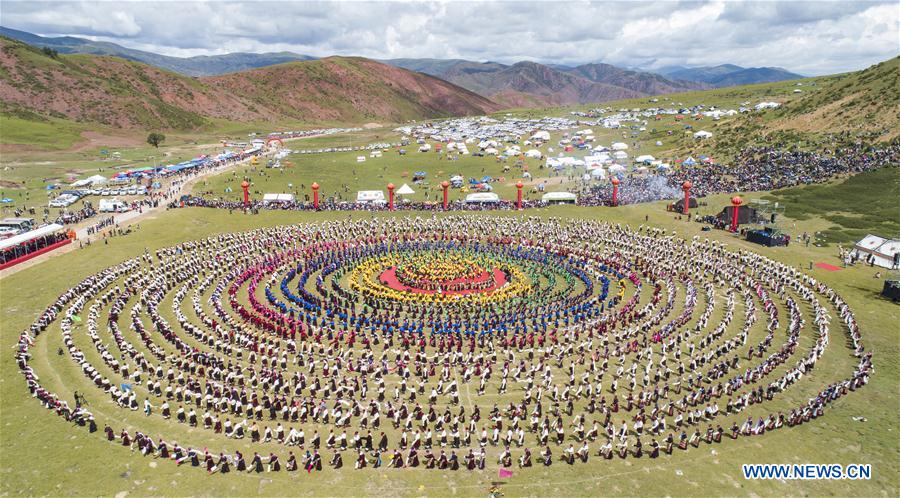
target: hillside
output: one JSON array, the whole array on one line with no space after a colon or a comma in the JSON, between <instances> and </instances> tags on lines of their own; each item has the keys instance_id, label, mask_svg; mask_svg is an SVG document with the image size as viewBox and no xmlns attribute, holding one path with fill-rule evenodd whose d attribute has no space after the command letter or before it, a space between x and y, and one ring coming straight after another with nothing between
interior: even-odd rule
<instances>
[{"instance_id":1,"label":"hillside","mask_svg":"<svg viewBox=\"0 0 900 498\"><path fill-rule=\"evenodd\" d=\"M356 121L378 119L398 122L411 119L482 114L501 109L497 104L479 95L432 76L414 72L362 58L330 57L318 60L290 63L221 76L202 78L203 82L213 88L226 91L261 106L280 109L284 116L299 119L313 118L320 121L347 121L349 117L355 117Z\"/></svg>"},{"instance_id":2,"label":"hillside","mask_svg":"<svg viewBox=\"0 0 900 498\"><path fill-rule=\"evenodd\" d=\"M245 103L226 92L208 88L196 80L161 70L151 66L114 57L75 55L48 56L39 49L5 38L0 38L0 98L3 113L36 120L49 117L107 125L115 128L190 129L207 125L209 117L230 120L266 118L264 112L248 110Z\"/></svg>"},{"instance_id":3,"label":"hillside","mask_svg":"<svg viewBox=\"0 0 900 498\"><path fill-rule=\"evenodd\" d=\"M900 136L900 56L860 71L832 77L829 82L815 89L800 87L804 93L801 97L784 106L776 112L776 117L769 126L776 129L794 129L804 131L835 131L872 132L882 135L882 139L889 140Z\"/></svg>"},{"instance_id":4,"label":"hillside","mask_svg":"<svg viewBox=\"0 0 900 498\"><path fill-rule=\"evenodd\" d=\"M0 26L0 35L40 48L51 48L62 54L108 55L145 63L163 69L190 76L218 75L293 61L310 60L312 56L288 52L266 53L233 53L211 56L198 56L185 58L168 56L124 47L114 43L97 41L74 37L45 37L26 32Z\"/></svg>"},{"instance_id":5,"label":"hillside","mask_svg":"<svg viewBox=\"0 0 900 498\"><path fill-rule=\"evenodd\" d=\"M311 123L326 122L360 123L373 120L397 121L455 115L481 114L497 110L498 106L489 100L436 78L363 59L334 58L318 61L296 62L222 76L196 79L179 75L141 63L108 56L76 55L52 56L23 43L0 37L0 110L4 115L32 121L55 118L127 129L196 129L209 125L212 120L243 122L297 120Z\"/></svg>"}]
</instances>

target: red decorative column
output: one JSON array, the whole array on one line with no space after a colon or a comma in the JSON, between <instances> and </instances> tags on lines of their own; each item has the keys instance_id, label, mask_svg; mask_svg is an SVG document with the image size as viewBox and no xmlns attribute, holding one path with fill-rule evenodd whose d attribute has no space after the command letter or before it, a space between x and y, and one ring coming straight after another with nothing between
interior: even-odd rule
<instances>
[{"instance_id":1,"label":"red decorative column","mask_svg":"<svg viewBox=\"0 0 900 498\"><path fill-rule=\"evenodd\" d=\"M613 184L612 202L612 206L617 206L618 204L618 187L620 182L617 177L616 179L615 177L611 180L612 186Z\"/></svg>"},{"instance_id":2,"label":"red decorative column","mask_svg":"<svg viewBox=\"0 0 900 498\"><path fill-rule=\"evenodd\" d=\"M734 196L731 200L733 209L731 224L730 230L733 232L737 232L738 225L739 209L742 203L742 199L738 196Z\"/></svg>"},{"instance_id":3,"label":"red decorative column","mask_svg":"<svg viewBox=\"0 0 900 498\"><path fill-rule=\"evenodd\" d=\"M249 206L250 199L249 198L249 188L250 184L247 180L243 180L241 184L241 187L243 191L243 203L245 208Z\"/></svg>"},{"instance_id":4,"label":"red decorative column","mask_svg":"<svg viewBox=\"0 0 900 498\"><path fill-rule=\"evenodd\" d=\"M517 192L517 199L516 204L517 210L521 210L522 208L522 191L524 184L520 181L519 180L516 184Z\"/></svg>"},{"instance_id":5,"label":"red decorative column","mask_svg":"<svg viewBox=\"0 0 900 498\"><path fill-rule=\"evenodd\" d=\"M690 190L692 187L692 183L689 181L685 181L682 186L684 193L684 197L683 214L685 215L689 214L689 210Z\"/></svg>"},{"instance_id":6,"label":"red decorative column","mask_svg":"<svg viewBox=\"0 0 900 498\"><path fill-rule=\"evenodd\" d=\"M311 186L311 188L313 192L313 205L315 210L319 210L319 189L320 187L318 183L314 182Z\"/></svg>"},{"instance_id":7,"label":"red decorative column","mask_svg":"<svg viewBox=\"0 0 900 498\"><path fill-rule=\"evenodd\" d=\"M449 182L445 180L441 184L441 185L443 192L443 210L447 211L448 207L448 190L450 185Z\"/></svg>"},{"instance_id":8,"label":"red decorative column","mask_svg":"<svg viewBox=\"0 0 900 498\"><path fill-rule=\"evenodd\" d=\"M394 191L395 187L393 183L389 183L387 186L388 191L389 195L389 206L388 206L390 211L394 211Z\"/></svg>"}]
</instances>

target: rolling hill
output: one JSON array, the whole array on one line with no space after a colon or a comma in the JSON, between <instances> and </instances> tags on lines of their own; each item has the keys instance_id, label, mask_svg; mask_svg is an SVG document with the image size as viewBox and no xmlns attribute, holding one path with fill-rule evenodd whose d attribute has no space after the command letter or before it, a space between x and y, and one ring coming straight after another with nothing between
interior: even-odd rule
<instances>
[{"instance_id":1,"label":"rolling hill","mask_svg":"<svg viewBox=\"0 0 900 498\"><path fill-rule=\"evenodd\" d=\"M54 55L17 41L0 37L0 110L5 115L33 121L52 118L130 129L197 129L208 125L214 120L245 122L296 120L310 123L325 122L360 123L376 120L398 121L456 115L483 114L500 108L490 100L436 78L360 58L334 58L289 63L215 77L191 78L118 57L83 55Z\"/></svg>"}]
</instances>

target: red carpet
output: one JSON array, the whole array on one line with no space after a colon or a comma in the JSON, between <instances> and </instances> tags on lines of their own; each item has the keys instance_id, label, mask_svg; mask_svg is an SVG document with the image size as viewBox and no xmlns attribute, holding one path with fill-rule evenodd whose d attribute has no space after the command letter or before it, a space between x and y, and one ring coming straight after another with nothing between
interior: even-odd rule
<instances>
[{"instance_id":1,"label":"red carpet","mask_svg":"<svg viewBox=\"0 0 900 498\"><path fill-rule=\"evenodd\" d=\"M829 271L837 271L841 270L841 268L833 265L821 262L817 262L816 264L815 262L815 267L823 269Z\"/></svg>"},{"instance_id":2,"label":"red carpet","mask_svg":"<svg viewBox=\"0 0 900 498\"><path fill-rule=\"evenodd\" d=\"M412 288L408 287L399 281L396 275L396 267L392 267L384 272L379 277L380 281L384 282L388 287L395 290L416 293L431 294L437 291ZM452 295L457 294L464 295L477 292L491 292L501 287L507 283L506 274L498 268L493 268L493 274L494 284L490 287L482 289L473 289L454 291L445 291L444 294ZM473 282L471 283L484 282L490 278L490 273L486 271L472 279L458 279L447 283L454 283Z\"/></svg>"}]
</instances>

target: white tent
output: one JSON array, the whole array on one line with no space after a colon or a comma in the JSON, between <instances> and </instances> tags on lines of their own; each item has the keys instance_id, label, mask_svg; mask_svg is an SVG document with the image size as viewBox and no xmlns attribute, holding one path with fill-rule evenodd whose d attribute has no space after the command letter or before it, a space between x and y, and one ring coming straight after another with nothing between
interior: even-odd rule
<instances>
[{"instance_id":1,"label":"white tent","mask_svg":"<svg viewBox=\"0 0 900 498\"><path fill-rule=\"evenodd\" d=\"M597 179L604 179L608 176L607 175L605 170L601 168L598 168L591 170L590 174L592 178Z\"/></svg>"},{"instance_id":2,"label":"white tent","mask_svg":"<svg viewBox=\"0 0 900 498\"><path fill-rule=\"evenodd\" d=\"M780 107L781 104L776 102L761 102L755 106L756 111L757 110L770 109Z\"/></svg>"},{"instance_id":3,"label":"white tent","mask_svg":"<svg viewBox=\"0 0 900 498\"><path fill-rule=\"evenodd\" d=\"M108 182L107 178L100 175L95 175L75 182L70 186L77 187L92 185L99 185L104 184Z\"/></svg>"},{"instance_id":4,"label":"white tent","mask_svg":"<svg viewBox=\"0 0 900 498\"><path fill-rule=\"evenodd\" d=\"M356 202L362 204L382 204L386 203L384 192L379 190L366 190L364 191L358 191L357 196Z\"/></svg>"},{"instance_id":5,"label":"white tent","mask_svg":"<svg viewBox=\"0 0 900 498\"><path fill-rule=\"evenodd\" d=\"M465 203L495 203L499 202L499 197L497 194L490 192L485 192L481 193L476 193L468 194L465 199Z\"/></svg>"},{"instance_id":6,"label":"white tent","mask_svg":"<svg viewBox=\"0 0 900 498\"><path fill-rule=\"evenodd\" d=\"M712 137L713 135L712 133L704 130L701 130L693 134L694 139L706 139Z\"/></svg>"},{"instance_id":7,"label":"white tent","mask_svg":"<svg viewBox=\"0 0 900 498\"><path fill-rule=\"evenodd\" d=\"M597 155L584 156L584 162L587 167L597 167L607 163L611 162L610 157L606 154L601 154Z\"/></svg>"},{"instance_id":8,"label":"white tent","mask_svg":"<svg viewBox=\"0 0 900 498\"><path fill-rule=\"evenodd\" d=\"M532 135L530 139L534 140L550 141L550 136L549 132L545 131L538 131Z\"/></svg>"},{"instance_id":9,"label":"white tent","mask_svg":"<svg viewBox=\"0 0 900 498\"><path fill-rule=\"evenodd\" d=\"M396 194L401 195L411 195L415 193L414 191L408 184L404 183L396 192Z\"/></svg>"},{"instance_id":10,"label":"white tent","mask_svg":"<svg viewBox=\"0 0 900 498\"><path fill-rule=\"evenodd\" d=\"M419 147L419 152L427 152L431 150L431 145L429 144L424 144Z\"/></svg>"},{"instance_id":11,"label":"white tent","mask_svg":"<svg viewBox=\"0 0 900 498\"><path fill-rule=\"evenodd\" d=\"M526 150L525 156L529 158L538 158L542 157L542 153L539 150L535 149L531 149L527 151Z\"/></svg>"},{"instance_id":12,"label":"white tent","mask_svg":"<svg viewBox=\"0 0 900 498\"><path fill-rule=\"evenodd\" d=\"M498 151L496 148L490 147L484 150L484 152L485 154L490 155L497 155Z\"/></svg>"},{"instance_id":13,"label":"white tent","mask_svg":"<svg viewBox=\"0 0 900 498\"><path fill-rule=\"evenodd\" d=\"M577 202L577 198L576 194L568 192L548 192L541 197L544 202L567 203L573 203L573 204Z\"/></svg>"},{"instance_id":14,"label":"white tent","mask_svg":"<svg viewBox=\"0 0 900 498\"><path fill-rule=\"evenodd\" d=\"M620 150L613 153L613 157L617 159L624 159L628 157L628 154L625 152Z\"/></svg>"},{"instance_id":15,"label":"white tent","mask_svg":"<svg viewBox=\"0 0 900 498\"><path fill-rule=\"evenodd\" d=\"M366 157L364 156L357 156L357 162L359 163L364 162L366 161Z\"/></svg>"},{"instance_id":16,"label":"white tent","mask_svg":"<svg viewBox=\"0 0 900 498\"><path fill-rule=\"evenodd\" d=\"M642 155L635 158L635 162L640 163L650 163L656 160L655 159L652 155Z\"/></svg>"},{"instance_id":17,"label":"white tent","mask_svg":"<svg viewBox=\"0 0 900 498\"><path fill-rule=\"evenodd\" d=\"M629 148L627 144L620 142L616 142L611 145L612 150L619 151L626 150Z\"/></svg>"},{"instance_id":18,"label":"white tent","mask_svg":"<svg viewBox=\"0 0 900 498\"><path fill-rule=\"evenodd\" d=\"M293 194L283 193L266 193L263 197L263 203L266 204L273 202L292 202L295 200L295 196Z\"/></svg>"},{"instance_id":19,"label":"white tent","mask_svg":"<svg viewBox=\"0 0 900 498\"><path fill-rule=\"evenodd\" d=\"M626 169L625 167L619 164L613 164L609 166L608 170L610 174L615 174L624 172Z\"/></svg>"},{"instance_id":20,"label":"white tent","mask_svg":"<svg viewBox=\"0 0 900 498\"><path fill-rule=\"evenodd\" d=\"M894 259L900 251L900 240L892 239L888 239L878 236L869 234L855 244L853 250L858 256L864 260L872 254L875 258L875 264L881 267L888 268L893 268L894 264Z\"/></svg>"}]
</instances>

